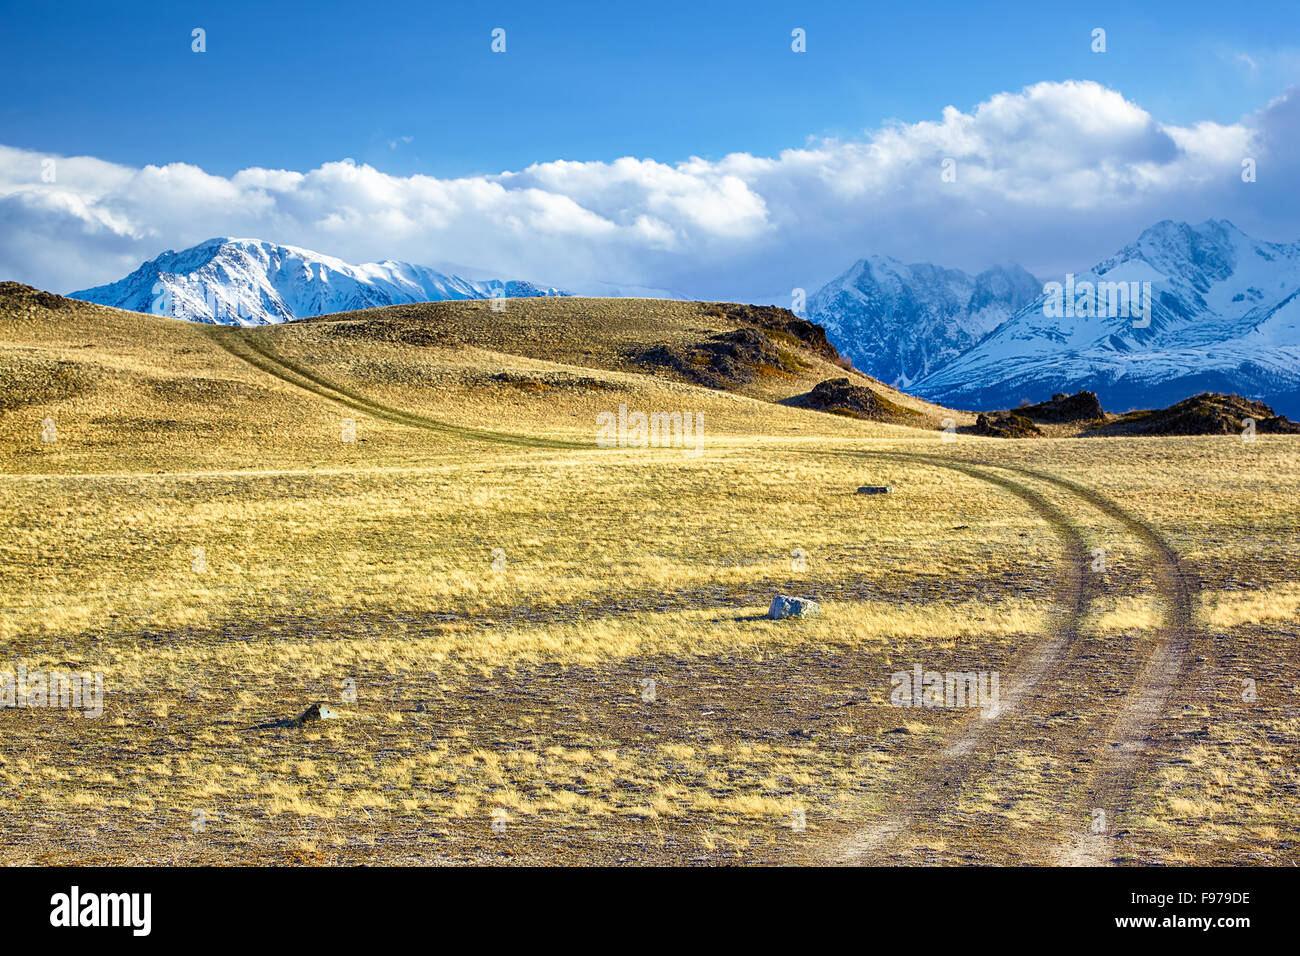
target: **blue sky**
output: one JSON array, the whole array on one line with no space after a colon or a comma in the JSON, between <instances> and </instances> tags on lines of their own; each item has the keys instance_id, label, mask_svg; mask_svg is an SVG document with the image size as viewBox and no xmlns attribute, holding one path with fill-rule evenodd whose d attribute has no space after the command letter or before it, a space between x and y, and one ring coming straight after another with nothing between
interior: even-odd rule
<instances>
[{"instance_id":1,"label":"blue sky","mask_svg":"<svg viewBox=\"0 0 1300 956\"><path fill-rule=\"evenodd\" d=\"M792 288L814 289L865 255L882 254L974 270L1016 260L1041 276L1090 267L1160 219L1226 218L1263 239L1300 239L1300 15L1294 0L1253 3L929 3L453 4L401 3L227 3L7 3L0 46L7 82L0 96L0 276L66 292L117 279L146 259L220 235L251 236L310 248L355 262L393 258L599 293L638 290L695 297L789 302ZM792 29L806 30L807 53L791 52ZM206 30L206 53L190 50L194 27ZM1106 30L1106 53L1092 52L1092 30ZM496 27L507 30L504 55L490 49ZM941 181L939 166L950 159L959 175ZM1245 162L1258 165L1258 179L1242 179Z\"/></svg>"},{"instance_id":2,"label":"blue sky","mask_svg":"<svg viewBox=\"0 0 1300 956\"><path fill-rule=\"evenodd\" d=\"M397 174L421 172L442 176L493 173L551 159L610 160L630 154L668 162L740 151L769 156L816 136L850 137L889 120L933 119L946 104L968 109L989 95L1045 80L1094 79L1126 94L1165 122L1232 121L1278 92L1286 39L1296 40L1300 14L1294 2L1235 4L1217 2L1103 3L517 3L471 4L373 0L344 3L8 3L0 50L7 72L1 124L6 145L67 154L85 154L132 165L184 161L226 176L249 165L302 169L347 156ZM796 26L808 31L808 54L791 55L789 31ZM491 54L489 33L494 26L507 29L507 53ZM1107 54L1090 52L1090 30L1107 29ZM191 53L190 29L206 28L208 52Z\"/></svg>"}]
</instances>

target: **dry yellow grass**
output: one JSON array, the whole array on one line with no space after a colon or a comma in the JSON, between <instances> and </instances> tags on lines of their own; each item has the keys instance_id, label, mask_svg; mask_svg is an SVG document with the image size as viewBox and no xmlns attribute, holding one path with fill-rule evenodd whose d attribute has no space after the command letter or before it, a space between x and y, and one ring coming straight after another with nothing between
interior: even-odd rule
<instances>
[{"instance_id":1,"label":"dry yellow grass","mask_svg":"<svg viewBox=\"0 0 1300 956\"><path fill-rule=\"evenodd\" d=\"M697 303L514 302L504 318L472 303L432 313L457 342L421 345L337 334L321 321L255 332L271 353L373 403L449 424L447 432L368 412L258 370L198 327L88 306L53 307L20 297L0 302L0 490L1 672L22 667L98 671L105 677L105 715L92 721L57 709L0 709L0 838L11 861L771 862L805 858L817 838L881 816L972 713L889 706L890 674L912 667L1011 672L1056 620L1055 586L1066 570L1059 532L1006 489L933 464L832 454L887 449L981 465L1024 465L1098 488L1167 536L1198 583L1200 635L1182 687L1164 712L1131 851L1143 861L1295 859L1294 761L1299 560L1294 553L1300 443L1288 438L994 441L846 419L772 404L844 371L809 354L799 374L760 377L732 392L709 390L628 362L629 350L659 341L688 343L722 326ZM1129 531L1054 486L1019 478L1068 514L1088 547L1105 550L1107 571L1091 577L1084 646L1038 694L1041 729L998 754L995 773L962 792L915 853L935 861L1034 859L1063 827L1087 742L1099 738L1162 621L1149 555ZM619 405L704 413L704 451L595 447L595 416ZM819 597L822 617L780 624L760 616L775 591ZM292 729L256 729L315 700L330 701L344 716ZM563 443L554 447L466 439L454 429L482 429ZM869 499L852 493L859 483L893 484L895 495ZM1242 701L1242 679L1256 680L1257 700ZM930 420L950 413L912 402ZM389 321L373 312L337 321Z\"/></svg>"}]
</instances>

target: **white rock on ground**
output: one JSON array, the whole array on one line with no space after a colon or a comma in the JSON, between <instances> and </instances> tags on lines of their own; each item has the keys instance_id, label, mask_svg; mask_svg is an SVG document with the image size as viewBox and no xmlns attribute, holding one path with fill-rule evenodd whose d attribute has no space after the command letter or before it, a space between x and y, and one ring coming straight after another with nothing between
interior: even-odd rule
<instances>
[{"instance_id":1,"label":"white rock on ground","mask_svg":"<svg viewBox=\"0 0 1300 956\"><path fill-rule=\"evenodd\" d=\"M820 607L817 602L809 599L782 595L778 595L773 598L767 617L778 620L793 617L814 616L820 614Z\"/></svg>"}]
</instances>

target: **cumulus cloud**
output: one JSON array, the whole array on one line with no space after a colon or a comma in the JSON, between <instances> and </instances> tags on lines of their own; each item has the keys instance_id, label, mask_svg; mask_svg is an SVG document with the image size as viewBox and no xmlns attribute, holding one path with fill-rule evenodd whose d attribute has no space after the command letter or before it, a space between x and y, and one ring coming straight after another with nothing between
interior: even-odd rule
<instances>
[{"instance_id":1,"label":"cumulus cloud","mask_svg":"<svg viewBox=\"0 0 1300 956\"><path fill-rule=\"evenodd\" d=\"M793 287L812 289L862 256L877 253L974 269L1012 258L1041 274L1088 267L1159 218L1227 218L1265 238L1294 240L1296 198L1286 184L1295 181L1300 92L1294 89L1236 124L1166 125L1113 89L1091 82L1048 82L993 96L967 113L948 106L937 120L883 125L852 141L820 140L770 158L743 154L675 163L628 157L609 162L549 161L492 176L445 179L421 175L398 177L344 158L307 171L248 168L226 178L184 163L130 168L87 157L58 157L0 146L0 275L63 292L114 280L167 248L180 249L216 235L251 236L314 249L355 262L392 258L439 266L459 264L504 277L521 277L583 291L604 289L602 283L669 290L692 297L787 301ZM1246 157L1257 161L1258 182L1242 183L1240 165Z\"/></svg>"}]
</instances>

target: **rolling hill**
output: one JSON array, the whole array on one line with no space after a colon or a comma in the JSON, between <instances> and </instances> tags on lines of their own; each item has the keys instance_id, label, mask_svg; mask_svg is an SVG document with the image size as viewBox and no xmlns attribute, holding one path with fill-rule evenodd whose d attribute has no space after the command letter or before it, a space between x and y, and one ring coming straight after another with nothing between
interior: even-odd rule
<instances>
[{"instance_id":1,"label":"rolling hill","mask_svg":"<svg viewBox=\"0 0 1300 956\"><path fill-rule=\"evenodd\" d=\"M456 428L505 431L520 422L558 440L594 444L596 416L625 404L648 411L693 411L703 415L710 435L764 431L789 435L808 427L808 413L775 404L846 373L909 412L909 423L933 428L948 412L845 369L819 329L783 310L716 303L563 297L512 299L502 312L483 300L407 304L247 329L224 328L110 308L6 283L0 286L0 371L4 384L0 431L10 470L42 470L54 459L77 460L84 469L120 468L127 459L144 468L289 462L348 454L337 439L340 417L372 418L335 391L322 402L292 382L266 373L267 359L312 367L317 375L367 399L416 411L449 425L448 432L426 431L414 439L434 450L457 438ZM410 445L379 450L390 424L376 417L364 444L368 454L409 456ZM60 441L39 442L39 423L55 420Z\"/></svg>"}]
</instances>

